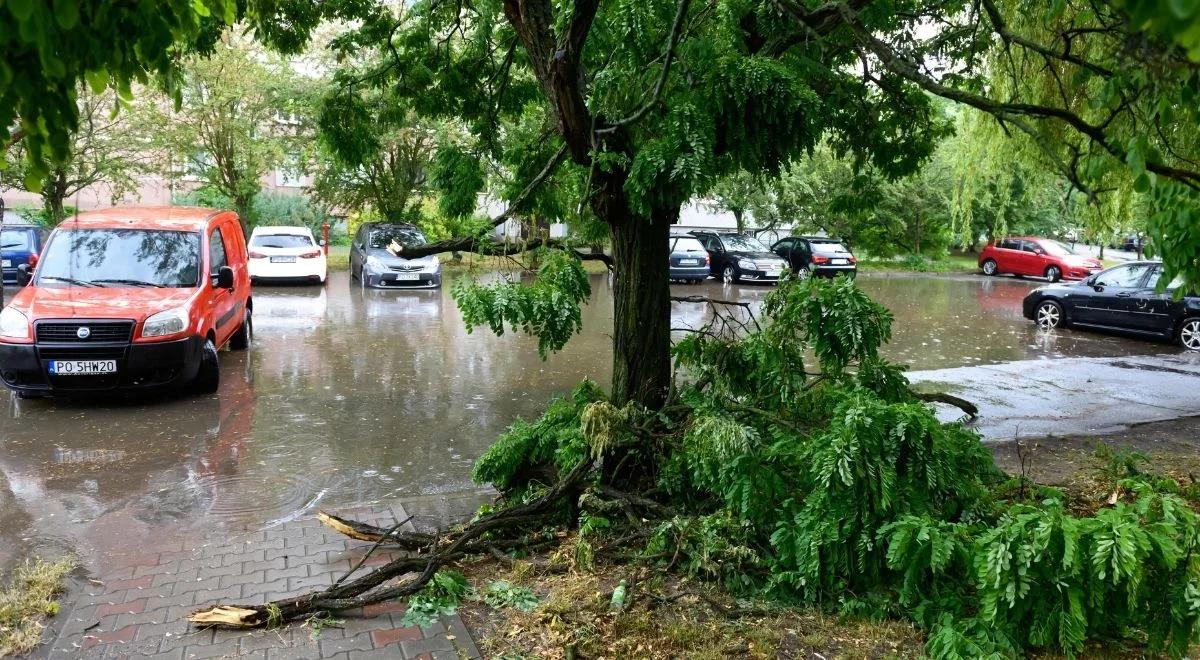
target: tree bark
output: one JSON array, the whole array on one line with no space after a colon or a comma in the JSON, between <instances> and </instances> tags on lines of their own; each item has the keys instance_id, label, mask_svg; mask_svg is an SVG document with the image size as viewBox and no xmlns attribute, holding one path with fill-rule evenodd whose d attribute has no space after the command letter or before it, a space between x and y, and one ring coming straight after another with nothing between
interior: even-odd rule
<instances>
[{"instance_id":1,"label":"tree bark","mask_svg":"<svg viewBox=\"0 0 1200 660\"><path fill-rule=\"evenodd\" d=\"M665 402L670 380L670 294L665 257L669 251L669 226L679 213L677 209L657 211L651 218L637 217L626 210L618 217L610 217L615 272L612 397L617 406L632 401L652 409L659 408Z\"/></svg>"}]
</instances>

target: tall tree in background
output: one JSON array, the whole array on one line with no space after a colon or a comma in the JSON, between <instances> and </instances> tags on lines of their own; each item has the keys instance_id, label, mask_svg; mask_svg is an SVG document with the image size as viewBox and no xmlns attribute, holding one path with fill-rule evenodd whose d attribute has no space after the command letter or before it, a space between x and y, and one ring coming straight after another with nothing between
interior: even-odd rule
<instances>
[{"instance_id":1,"label":"tall tree in background","mask_svg":"<svg viewBox=\"0 0 1200 660\"><path fill-rule=\"evenodd\" d=\"M261 189L263 176L279 167L301 169L300 148L307 125L301 111L304 107L295 76L286 63L271 59L229 33L217 45L210 56L193 58L183 68L180 103L176 109L166 102L160 103L161 112L155 127L163 157L160 165L175 179L184 174L197 178L206 186L227 198L246 224L253 221L254 199Z\"/></svg>"},{"instance_id":2,"label":"tall tree in background","mask_svg":"<svg viewBox=\"0 0 1200 660\"><path fill-rule=\"evenodd\" d=\"M150 173L152 155L146 147L149 137L127 109L119 110L117 95L110 91L98 95L84 89L78 92L79 124L69 135L67 159L53 164L38 183L43 206L41 216L52 225L64 218L66 206L75 195L84 189L103 190L113 204L126 194L138 188L138 177ZM32 177L24 143L19 142L2 154L5 162L0 170L0 189L20 189Z\"/></svg>"}]
</instances>

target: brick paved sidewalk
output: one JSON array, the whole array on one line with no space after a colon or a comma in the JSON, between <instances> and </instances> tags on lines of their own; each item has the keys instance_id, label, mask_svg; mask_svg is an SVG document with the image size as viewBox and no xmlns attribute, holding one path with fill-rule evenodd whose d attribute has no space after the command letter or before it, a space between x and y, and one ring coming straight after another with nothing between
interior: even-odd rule
<instances>
[{"instance_id":1,"label":"brick paved sidewalk","mask_svg":"<svg viewBox=\"0 0 1200 660\"><path fill-rule=\"evenodd\" d=\"M111 568L68 596L53 632L35 656L101 658L156 657L175 659L213 657L356 660L360 658L451 659L480 657L474 643L458 616L445 617L428 627L402 627L404 605L387 603L337 615L341 628L324 627L318 634L297 622L275 630L253 632L198 629L187 624L186 617L193 610L217 604L251 604L296 595L314 587L331 584L367 553L370 544L345 538L310 517L263 531L236 533L220 539L165 540L156 546L133 548L123 557L104 559ZM355 518L385 526L408 517L401 505L389 510L344 512ZM386 563L392 556L379 550L366 561L365 568Z\"/></svg>"}]
</instances>

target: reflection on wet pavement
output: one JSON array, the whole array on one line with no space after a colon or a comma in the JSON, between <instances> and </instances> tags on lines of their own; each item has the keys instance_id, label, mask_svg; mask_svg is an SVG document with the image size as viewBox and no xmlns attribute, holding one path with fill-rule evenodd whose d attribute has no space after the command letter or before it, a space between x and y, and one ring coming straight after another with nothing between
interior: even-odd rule
<instances>
[{"instance_id":1,"label":"reflection on wet pavement","mask_svg":"<svg viewBox=\"0 0 1200 660\"><path fill-rule=\"evenodd\" d=\"M594 298L584 312L584 332L546 362L538 360L535 340L510 334L498 338L484 328L468 334L446 286L436 291L362 290L341 273L325 287L255 288L255 345L249 353L222 353L222 383L217 396L112 402L26 401L0 395L7 408L0 417L0 571L24 553L74 551L97 562L139 541L181 531L203 534L278 526L321 507L338 508L408 497L435 498L473 490L469 471L474 460L514 417L537 415L550 397L565 392L584 377L606 384L610 373L611 294L607 277L593 276ZM1021 281L919 276L863 277L859 284L896 314L894 337L885 352L892 359L926 369L1055 356L1118 356L1176 351L1173 347L1069 330L1043 335L1020 315L1020 300L1034 284ZM675 293L762 302L770 287L710 283L675 287ZM708 318L704 304L672 303L673 327L698 326Z\"/></svg>"}]
</instances>

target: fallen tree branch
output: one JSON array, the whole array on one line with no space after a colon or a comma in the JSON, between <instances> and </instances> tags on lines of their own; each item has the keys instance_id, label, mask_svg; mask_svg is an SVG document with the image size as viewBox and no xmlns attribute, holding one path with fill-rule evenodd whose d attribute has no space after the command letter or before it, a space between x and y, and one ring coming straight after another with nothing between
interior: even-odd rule
<instances>
[{"instance_id":1,"label":"fallen tree branch","mask_svg":"<svg viewBox=\"0 0 1200 660\"><path fill-rule=\"evenodd\" d=\"M914 396L923 401L927 402L948 404L956 407L963 411L969 418L969 421L973 421L978 417L979 409L975 404L965 399L950 394L938 392L919 392L914 390L910 390Z\"/></svg>"},{"instance_id":2,"label":"fallen tree branch","mask_svg":"<svg viewBox=\"0 0 1200 660\"><path fill-rule=\"evenodd\" d=\"M396 530L389 530L364 523L347 519L322 511L318 511L317 516L318 520L335 531L354 539L369 542L381 542L386 539L390 546L396 546L408 550L418 551L430 548L436 539L436 535L412 531L400 532Z\"/></svg>"},{"instance_id":3,"label":"fallen tree branch","mask_svg":"<svg viewBox=\"0 0 1200 660\"><path fill-rule=\"evenodd\" d=\"M189 622L199 625L242 629L276 625L320 612L337 612L409 596L422 589L442 566L484 546L471 544L489 532L541 522L555 512L557 503L575 498L594 467L592 461L584 461L574 468L543 495L537 499L494 512L478 519L456 532L444 534L434 542L432 552L428 555L398 558L347 583L335 585L299 596L274 601L259 605L217 605L208 609L194 611L188 617ZM385 588L381 588L387 581L413 573L417 576ZM352 529L363 529L362 525L346 525Z\"/></svg>"}]
</instances>

